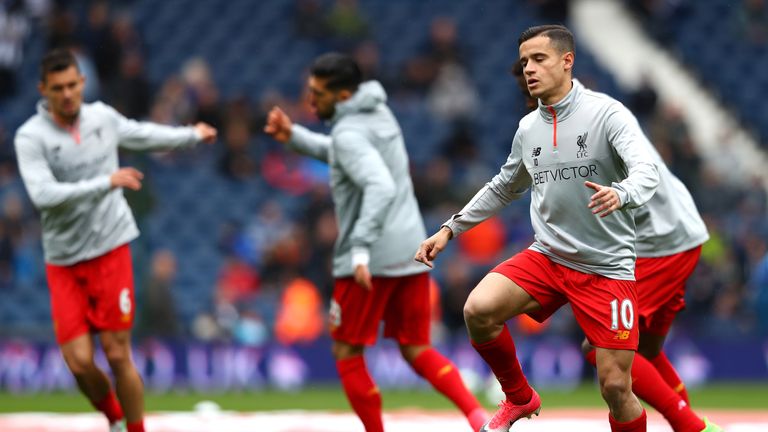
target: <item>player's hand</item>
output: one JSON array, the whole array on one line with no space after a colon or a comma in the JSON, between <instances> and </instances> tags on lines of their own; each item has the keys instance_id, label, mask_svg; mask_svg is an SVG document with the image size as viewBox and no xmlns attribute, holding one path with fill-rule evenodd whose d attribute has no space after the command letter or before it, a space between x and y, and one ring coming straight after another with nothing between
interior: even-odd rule
<instances>
[{"instance_id":1,"label":"player's hand","mask_svg":"<svg viewBox=\"0 0 768 432\"><path fill-rule=\"evenodd\" d=\"M372 282L372 278L368 266L363 264L359 264L355 267L354 276L355 282L367 290L371 291L373 287Z\"/></svg>"},{"instance_id":2,"label":"player's hand","mask_svg":"<svg viewBox=\"0 0 768 432\"><path fill-rule=\"evenodd\" d=\"M293 124L290 118L283 110L276 106L271 109L268 115L266 124L264 128L265 133L269 134L276 140L282 143L287 143L290 139L292 134L291 129Z\"/></svg>"},{"instance_id":3,"label":"player's hand","mask_svg":"<svg viewBox=\"0 0 768 432\"><path fill-rule=\"evenodd\" d=\"M217 129L203 122L199 122L194 125L194 127L197 133L200 137L201 141L205 142L209 144L214 143L217 137Z\"/></svg>"},{"instance_id":4,"label":"player's hand","mask_svg":"<svg viewBox=\"0 0 768 432\"><path fill-rule=\"evenodd\" d=\"M135 191L140 190L142 186L141 181L144 176L141 172L132 167L119 168L118 170L110 176L110 182L111 188L127 188Z\"/></svg>"},{"instance_id":5,"label":"player's hand","mask_svg":"<svg viewBox=\"0 0 768 432\"><path fill-rule=\"evenodd\" d=\"M593 214L599 214L601 218L609 215L620 208L621 204L618 193L614 188L597 184L592 182L586 181L585 186L596 191L597 192L590 197L590 201L588 208L592 209Z\"/></svg>"},{"instance_id":6,"label":"player's hand","mask_svg":"<svg viewBox=\"0 0 768 432\"><path fill-rule=\"evenodd\" d=\"M436 257L445 247L453 235L452 231L446 227L441 227L441 229L434 235L422 242L414 258L415 260L424 264L433 269L433 261Z\"/></svg>"}]
</instances>

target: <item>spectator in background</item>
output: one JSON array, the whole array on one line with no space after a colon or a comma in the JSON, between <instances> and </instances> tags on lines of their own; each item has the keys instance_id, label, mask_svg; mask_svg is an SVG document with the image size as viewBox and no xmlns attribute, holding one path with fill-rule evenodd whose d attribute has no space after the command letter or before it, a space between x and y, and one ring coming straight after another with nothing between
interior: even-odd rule
<instances>
[{"instance_id":1,"label":"spectator in background","mask_svg":"<svg viewBox=\"0 0 768 432\"><path fill-rule=\"evenodd\" d=\"M294 30L298 36L309 39L321 40L326 38L331 34L326 21L317 18L323 15L321 2L318 0L296 0L294 18Z\"/></svg>"},{"instance_id":2,"label":"spectator in background","mask_svg":"<svg viewBox=\"0 0 768 432\"><path fill-rule=\"evenodd\" d=\"M13 95L16 91L16 71L22 62L24 43L30 27L23 0L7 0L0 3L0 101Z\"/></svg>"},{"instance_id":3,"label":"spectator in background","mask_svg":"<svg viewBox=\"0 0 768 432\"><path fill-rule=\"evenodd\" d=\"M127 53L119 62L120 66L118 74L106 84L106 97L115 108L125 116L133 118L145 118L148 116L151 102L151 93L150 84L145 75L144 66L144 60L140 52L132 51Z\"/></svg>"},{"instance_id":4,"label":"spectator in background","mask_svg":"<svg viewBox=\"0 0 768 432\"><path fill-rule=\"evenodd\" d=\"M308 280L300 277L291 279L283 290L275 323L275 337L280 343L288 345L301 342L311 342L318 338L325 328L325 323L323 311L323 302L316 286Z\"/></svg>"},{"instance_id":5,"label":"spectator in background","mask_svg":"<svg viewBox=\"0 0 768 432\"><path fill-rule=\"evenodd\" d=\"M326 17L326 24L337 50L347 50L367 37L369 33L369 27L368 20L359 9L357 0L335 0L334 4Z\"/></svg>"},{"instance_id":6,"label":"spectator in background","mask_svg":"<svg viewBox=\"0 0 768 432\"><path fill-rule=\"evenodd\" d=\"M219 161L219 172L223 175L232 180L241 181L245 181L251 178L256 174L258 167L258 163L252 155L250 150L251 148L250 144L251 138L249 126L246 120L232 117L225 126L224 141L224 151Z\"/></svg>"},{"instance_id":7,"label":"spectator in background","mask_svg":"<svg viewBox=\"0 0 768 432\"><path fill-rule=\"evenodd\" d=\"M768 6L765 0L741 0L741 6L738 10L736 27L742 34L744 38L756 45L763 45L768 39Z\"/></svg>"},{"instance_id":8,"label":"spectator in background","mask_svg":"<svg viewBox=\"0 0 768 432\"><path fill-rule=\"evenodd\" d=\"M169 250L160 250L152 254L149 277L144 286L143 311L139 334L167 339L174 339L181 335L176 314L173 287L177 269L177 261L175 255Z\"/></svg>"}]
</instances>

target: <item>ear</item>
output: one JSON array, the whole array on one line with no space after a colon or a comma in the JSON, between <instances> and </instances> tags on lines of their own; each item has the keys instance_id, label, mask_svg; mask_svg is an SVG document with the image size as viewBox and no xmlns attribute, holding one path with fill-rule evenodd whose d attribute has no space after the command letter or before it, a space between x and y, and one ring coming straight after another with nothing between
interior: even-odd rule
<instances>
[{"instance_id":1,"label":"ear","mask_svg":"<svg viewBox=\"0 0 768 432\"><path fill-rule=\"evenodd\" d=\"M41 95L45 96L45 84L43 81L39 81L37 87L38 90Z\"/></svg>"},{"instance_id":2,"label":"ear","mask_svg":"<svg viewBox=\"0 0 768 432\"><path fill-rule=\"evenodd\" d=\"M353 93L349 90L347 89L343 89L338 92L338 100L341 101L345 101L352 97Z\"/></svg>"},{"instance_id":3,"label":"ear","mask_svg":"<svg viewBox=\"0 0 768 432\"><path fill-rule=\"evenodd\" d=\"M574 61L574 53L572 52L568 52L563 55L564 69L564 70L569 71L571 71L573 67Z\"/></svg>"}]
</instances>

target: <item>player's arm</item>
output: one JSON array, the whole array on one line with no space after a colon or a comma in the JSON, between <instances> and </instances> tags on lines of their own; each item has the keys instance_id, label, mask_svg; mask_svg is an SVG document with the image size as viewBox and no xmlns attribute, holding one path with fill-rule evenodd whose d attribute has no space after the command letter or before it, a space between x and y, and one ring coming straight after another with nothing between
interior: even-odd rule
<instances>
[{"instance_id":1,"label":"player's arm","mask_svg":"<svg viewBox=\"0 0 768 432\"><path fill-rule=\"evenodd\" d=\"M116 124L119 141L119 146L127 149L143 151L150 150L167 150L191 146L201 141L212 143L216 138L217 133L216 129L204 123L198 123L193 126L175 127L149 122L141 122L127 118L108 105L101 105Z\"/></svg>"},{"instance_id":2,"label":"player's arm","mask_svg":"<svg viewBox=\"0 0 768 432\"><path fill-rule=\"evenodd\" d=\"M57 181L45 157L43 143L34 137L20 132L15 139L15 147L20 174L33 204L39 209L53 208L64 204L78 202L108 192L111 186L109 174L90 179L67 183Z\"/></svg>"},{"instance_id":3,"label":"player's arm","mask_svg":"<svg viewBox=\"0 0 768 432\"><path fill-rule=\"evenodd\" d=\"M422 243L414 259L431 267L434 259L445 247L450 239L457 236L489 218L497 213L512 201L519 198L530 188L531 178L523 163L520 131L518 130L513 143L510 155L498 174L479 191L475 195L464 207L460 212L454 215L442 225L439 231Z\"/></svg>"},{"instance_id":4,"label":"player's arm","mask_svg":"<svg viewBox=\"0 0 768 432\"><path fill-rule=\"evenodd\" d=\"M646 203L653 196L659 183L659 174L652 155L643 141L647 140L636 119L632 113L625 107L621 106L607 117L606 125L607 138L627 168L629 176L620 182L612 183L611 188L617 191L619 200L618 208L636 208Z\"/></svg>"},{"instance_id":5,"label":"player's arm","mask_svg":"<svg viewBox=\"0 0 768 432\"><path fill-rule=\"evenodd\" d=\"M303 126L293 123L288 115L278 107L273 107L268 116L264 131L278 141L286 145L291 149L297 152L314 158L327 163L330 146L333 139L327 135L313 132Z\"/></svg>"},{"instance_id":6,"label":"player's arm","mask_svg":"<svg viewBox=\"0 0 768 432\"><path fill-rule=\"evenodd\" d=\"M396 186L390 172L380 154L362 133L352 130L347 130L337 134L334 139L335 155L344 172L363 192L361 208L350 235L350 241L352 245L353 268L360 264L367 265L370 245L380 237L387 210L396 196Z\"/></svg>"}]
</instances>

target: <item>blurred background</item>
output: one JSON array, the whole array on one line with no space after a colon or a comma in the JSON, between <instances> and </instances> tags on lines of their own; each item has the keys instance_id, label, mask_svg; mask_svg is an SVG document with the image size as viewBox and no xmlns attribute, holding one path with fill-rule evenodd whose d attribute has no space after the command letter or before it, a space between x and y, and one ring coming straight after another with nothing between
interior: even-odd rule
<instances>
[{"instance_id":1,"label":"blurred background","mask_svg":"<svg viewBox=\"0 0 768 432\"><path fill-rule=\"evenodd\" d=\"M765 153L768 137L768 12L764 0L454 0L132 0L112 1L0 0L0 391L39 392L75 389L54 344L38 221L18 175L13 148L14 131L34 112L39 59L48 48L71 47L87 79L86 100L102 100L129 117L176 125L205 121L219 128L219 143L183 152L121 155L122 165L137 167L147 175L141 192L126 192L143 235L132 244L137 284L136 360L149 389L212 391L269 389L296 390L336 380L326 327L326 311L332 287L330 257L337 232L324 165L288 152L262 133L266 111L278 104L295 120L321 132L329 130L312 116L303 97L307 68L315 56L333 49L353 54L368 78L381 81L404 131L416 192L429 232L434 231L496 173L506 157L519 120L527 110L510 69L517 57L517 38L527 26L545 23L566 23L577 36L575 76L592 89L608 93L631 108L672 170L690 189L711 233L698 267L688 285L686 310L679 316L666 349L690 387L732 381L768 383L768 274ZM433 275L434 343L461 367L475 389L482 389L488 372L467 341L461 310L467 294L492 266L531 244L532 236L526 197L460 238L439 258ZM571 389L593 379L591 368L584 366L578 346L583 337L567 307L542 326L524 318L511 323L525 370L539 388ZM400 359L395 346L385 341L367 353L372 372L382 388L424 387Z\"/></svg>"}]
</instances>

